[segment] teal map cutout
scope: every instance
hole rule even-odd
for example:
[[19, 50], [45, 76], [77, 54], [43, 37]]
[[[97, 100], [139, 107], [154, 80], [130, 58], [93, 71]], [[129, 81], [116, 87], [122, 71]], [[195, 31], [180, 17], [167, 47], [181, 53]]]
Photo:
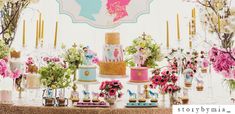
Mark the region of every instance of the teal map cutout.
[[93, 16], [96, 14], [98, 14], [102, 6], [102, 4], [101, 0], [76, 0], [76, 2], [80, 5], [81, 9], [81, 11], [79, 13], [80, 16], [87, 18], [91, 20], [96, 21], [95, 17]]

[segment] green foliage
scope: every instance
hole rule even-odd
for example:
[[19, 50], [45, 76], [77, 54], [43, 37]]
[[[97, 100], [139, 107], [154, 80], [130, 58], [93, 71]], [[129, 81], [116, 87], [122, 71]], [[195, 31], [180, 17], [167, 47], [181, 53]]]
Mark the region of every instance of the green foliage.
[[163, 57], [161, 53], [160, 46], [154, 41], [150, 35], [144, 35], [142, 36], [137, 38], [133, 40], [132, 45], [127, 47], [125, 50], [125, 55], [127, 56], [126, 61], [127, 62], [129, 66], [135, 66], [136, 63], [134, 61], [132, 55], [136, 53], [137, 53], [138, 50], [137, 49], [141, 47], [142, 48], [147, 51], [145, 51], [145, 55], [147, 55], [147, 60], [145, 62], [145, 66], [152, 68], [154, 68], [158, 65], [157, 64], [156, 62], [162, 60], [162, 56]]
[[46, 65], [48, 66], [41, 67], [39, 70], [39, 74], [41, 74], [41, 79], [40, 79], [43, 85], [47, 87], [48, 87], [55, 89], [60, 88], [65, 88], [69, 86], [71, 81], [70, 77], [71, 73], [70, 69], [66, 68], [65, 68], [60, 64], [51, 62]]
[[231, 80], [225, 80], [226, 83], [231, 91], [235, 91], [235, 80], [229, 79]]
[[4, 41], [0, 39], [0, 59], [4, 58], [4, 57], [8, 56], [10, 50], [8, 46], [6, 45], [5, 45]]
[[83, 52], [81, 48], [81, 45], [78, 49], [76, 45], [74, 45], [74, 46], [68, 49], [65, 49], [64, 54], [63, 52], [62, 56], [66, 62], [67, 63], [68, 63], [70, 69], [74, 71], [83, 63]]

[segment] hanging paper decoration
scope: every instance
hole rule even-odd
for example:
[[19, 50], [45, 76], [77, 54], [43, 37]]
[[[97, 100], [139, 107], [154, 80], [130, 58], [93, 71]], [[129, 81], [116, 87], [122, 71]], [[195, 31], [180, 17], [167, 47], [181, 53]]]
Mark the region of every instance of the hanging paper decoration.
[[60, 12], [61, 14], [65, 14], [71, 17], [73, 22], [76, 23], [86, 23], [94, 27], [101, 28], [113, 28], [123, 23], [132, 23], [137, 22], [137, 18], [141, 15], [144, 14], [149, 13], [150, 8], [150, 4], [153, 0], [101, 0], [57, 0], [59, 4], [60, 8]]

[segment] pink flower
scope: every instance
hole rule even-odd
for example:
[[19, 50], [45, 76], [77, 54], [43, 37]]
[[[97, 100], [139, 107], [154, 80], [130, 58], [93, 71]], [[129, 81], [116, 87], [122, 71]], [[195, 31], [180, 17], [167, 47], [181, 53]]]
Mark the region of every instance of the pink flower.
[[4, 77], [3, 78], [7, 77], [8, 75], [8, 70], [7, 65], [5, 60], [1, 59], [0, 62], [0, 75]]
[[14, 79], [20, 78], [19, 77], [21, 74], [20, 70], [17, 69], [11, 72], [11, 77]]
[[160, 85], [160, 80], [161, 82], [162, 78], [163, 77], [156, 75], [152, 77], [152, 80], [151, 80], [154, 85]]
[[104, 97], [105, 96], [104, 93], [100, 93], [99, 95], [100, 97]]
[[178, 79], [178, 77], [174, 74], [172, 74], [171, 77], [171, 81], [174, 83], [176, 83]]
[[115, 89], [110, 89], [109, 92], [110, 97], [111, 96], [115, 96], [116, 95], [116, 91], [118, 90]]
[[95, 57], [92, 59], [92, 63], [97, 64], [99, 64], [99, 59], [96, 57]]
[[204, 59], [202, 65], [204, 67], [208, 67], [209, 65], [209, 61], [206, 59]]
[[99, 89], [102, 90], [104, 90], [106, 86], [106, 83], [104, 82], [102, 82]]

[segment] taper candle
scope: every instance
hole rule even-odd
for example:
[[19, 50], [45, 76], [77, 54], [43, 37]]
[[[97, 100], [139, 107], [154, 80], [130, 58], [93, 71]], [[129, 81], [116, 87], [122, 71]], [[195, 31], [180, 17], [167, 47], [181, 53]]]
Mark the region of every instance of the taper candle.
[[191, 27], [191, 23], [189, 21], [189, 29], [188, 27], [189, 31], [189, 38], [190, 38], [192, 34]]
[[38, 39], [39, 41], [38, 37], [38, 33], [39, 35], [38, 31], [38, 27], [39, 23], [37, 19], [36, 28], [36, 46], [34, 47], [38, 48]]
[[56, 48], [57, 44], [57, 38], [58, 26], [58, 20], [56, 23], [55, 31], [54, 44], [54, 48]]
[[25, 34], [26, 31], [25, 20], [23, 20], [23, 40], [22, 41], [23, 47], [27, 46], [25, 45], [26, 41], [26, 32]]
[[167, 20], [166, 25], [166, 29], [167, 33], [166, 36], [167, 34], [166, 45], [167, 49], [169, 49], [169, 24]]
[[41, 27], [42, 21], [41, 23], [42, 19], [42, 14], [40, 12], [39, 17], [39, 28], [38, 33], [39, 31], [38, 37], [40, 42], [41, 36]]
[[192, 42], [190, 38], [189, 42], [189, 46], [191, 50], [192, 48]]
[[44, 20], [42, 20], [42, 24], [41, 35], [42, 40], [44, 40]]
[[177, 14], [177, 36], [179, 42], [180, 40], [180, 25], [179, 18], [179, 14]]

